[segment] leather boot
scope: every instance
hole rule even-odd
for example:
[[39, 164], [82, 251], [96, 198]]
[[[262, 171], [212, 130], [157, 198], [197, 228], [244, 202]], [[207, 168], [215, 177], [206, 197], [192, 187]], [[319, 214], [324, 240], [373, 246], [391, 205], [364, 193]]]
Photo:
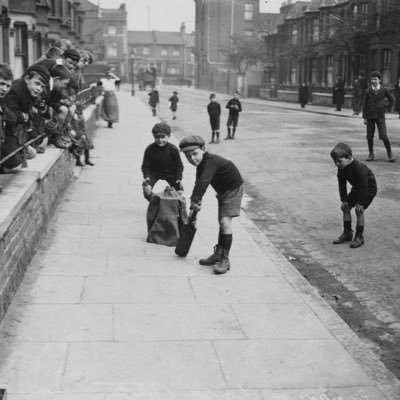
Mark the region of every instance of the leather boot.
[[367, 161], [374, 161], [374, 154], [373, 153], [369, 153], [369, 155], [366, 160]]
[[229, 252], [225, 251], [227, 250], [222, 249], [222, 254], [220, 260], [215, 263], [214, 266], [214, 273], [218, 275], [219, 274], [224, 274], [228, 271], [230, 270]]
[[388, 156], [389, 162], [395, 162], [396, 160], [392, 153], [393, 152], [388, 152]]
[[94, 163], [91, 162], [89, 156], [89, 151], [87, 150], [85, 150], [85, 164], [90, 166], [94, 166]]
[[347, 242], [351, 242], [353, 237], [353, 230], [347, 230], [345, 229], [341, 235], [337, 239], [332, 242], [335, 244], [341, 244]]
[[351, 248], [357, 248], [361, 247], [364, 243], [364, 239], [362, 234], [356, 234], [353, 240], [350, 245]]
[[236, 128], [233, 128], [232, 133], [231, 139], [235, 139], [235, 136]]
[[228, 128], [228, 132], [226, 138], [224, 138], [224, 140], [228, 140], [231, 139], [231, 130], [232, 129]]
[[221, 259], [222, 252], [222, 248], [218, 245], [215, 245], [213, 254], [211, 254], [208, 258], [199, 260], [199, 264], [205, 266], [211, 266], [213, 265]]

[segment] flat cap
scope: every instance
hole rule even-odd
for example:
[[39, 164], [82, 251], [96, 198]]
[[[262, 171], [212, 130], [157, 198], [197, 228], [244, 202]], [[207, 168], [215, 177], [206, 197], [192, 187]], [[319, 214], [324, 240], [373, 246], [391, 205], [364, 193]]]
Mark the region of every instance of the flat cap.
[[372, 71], [370, 75], [372, 77], [376, 77], [380, 79], [382, 79], [382, 74], [378, 71]]
[[81, 56], [79, 52], [77, 50], [73, 49], [68, 49], [64, 51], [63, 56], [64, 58], [68, 58], [72, 59], [72, 60], [77, 62], [80, 60]]
[[46, 85], [49, 83], [50, 79], [50, 74], [47, 68], [41, 65], [37, 64], [33, 64], [24, 72], [23, 76], [25, 76], [32, 72], [35, 72]]
[[162, 122], [155, 124], [152, 130], [153, 135], [157, 134], [170, 135], [171, 131], [171, 130], [170, 126], [166, 123]]
[[197, 148], [201, 148], [205, 146], [205, 142], [203, 138], [199, 136], [194, 135], [190, 135], [181, 140], [180, 144], [179, 145], [180, 149], [182, 152], [189, 151], [193, 150]]

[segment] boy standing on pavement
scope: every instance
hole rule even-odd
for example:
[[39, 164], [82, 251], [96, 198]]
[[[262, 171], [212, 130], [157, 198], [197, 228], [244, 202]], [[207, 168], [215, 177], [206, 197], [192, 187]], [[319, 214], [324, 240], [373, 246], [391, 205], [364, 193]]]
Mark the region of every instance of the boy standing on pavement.
[[373, 71], [371, 74], [371, 86], [365, 92], [363, 102], [363, 113], [364, 123], [366, 126], [369, 155], [366, 161], [374, 161], [374, 152], [373, 148], [374, 142], [375, 124], [378, 129], [379, 137], [384, 143], [388, 156], [389, 162], [396, 162], [391, 150], [391, 146], [387, 135], [387, 131], [385, 119], [385, 112], [391, 110], [393, 106], [394, 100], [388, 89], [381, 85], [382, 74], [378, 71]]
[[172, 113], [172, 119], [175, 120], [177, 119], [176, 114], [178, 107], [179, 100], [177, 91], [173, 91], [173, 95], [169, 98], [169, 107]]
[[218, 144], [220, 142], [219, 137], [220, 121], [221, 109], [220, 105], [216, 100], [216, 95], [213, 93], [209, 96], [210, 102], [207, 106], [207, 111], [209, 115], [210, 122], [212, 133], [211, 141], [209, 142], [210, 144], [214, 143]]
[[236, 130], [238, 123], [239, 118], [239, 114], [242, 110], [241, 101], [240, 103], [239, 96], [239, 92], [235, 91], [232, 99], [227, 103], [226, 107], [229, 111], [229, 113], [227, 123], [227, 131], [228, 129], [227, 138], [226, 136], [225, 140], [231, 139], [234, 139]]
[[199, 136], [188, 136], [183, 139], [178, 146], [185, 155], [190, 164], [196, 167], [196, 182], [191, 197], [191, 203], [190, 210], [198, 212], [201, 210], [201, 202], [209, 184], [212, 186], [217, 193], [218, 205], [218, 213], [219, 229], [218, 242], [214, 249], [213, 254], [207, 258], [199, 261], [201, 265], [214, 266], [214, 274], [225, 274], [230, 268], [229, 254], [232, 243], [232, 218], [240, 215], [241, 203], [243, 195], [243, 180], [237, 168], [231, 161], [217, 155], [209, 153], [205, 150], [205, 141]]
[[[335, 164], [338, 168], [337, 176], [338, 180], [340, 198], [342, 203], [341, 208], [343, 215], [344, 230], [340, 237], [332, 242], [335, 244], [341, 244], [345, 242], [351, 242], [350, 248], [358, 248], [364, 244], [363, 234], [365, 221], [364, 212], [372, 202], [377, 192], [377, 186], [375, 177], [371, 170], [364, 164], [353, 158], [351, 149], [347, 144], [340, 142], [334, 148], [330, 154]], [[351, 210], [354, 206], [357, 218], [356, 232], [353, 240], [351, 224]], [[347, 181], [352, 185], [351, 191], [347, 194]]]

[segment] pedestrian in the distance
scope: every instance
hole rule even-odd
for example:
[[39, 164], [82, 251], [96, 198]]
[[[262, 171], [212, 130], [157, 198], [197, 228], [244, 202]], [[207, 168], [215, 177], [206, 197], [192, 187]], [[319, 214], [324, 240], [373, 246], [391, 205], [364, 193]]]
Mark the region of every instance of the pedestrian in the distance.
[[394, 111], [398, 112], [400, 119], [400, 77], [399, 77], [397, 82], [394, 87], [394, 88], [395, 106]]
[[394, 100], [388, 89], [381, 84], [382, 74], [378, 71], [373, 71], [370, 76], [371, 86], [365, 92], [363, 102], [363, 113], [364, 123], [366, 126], [369, 155], [366, 161], [374, 161], [374, 140], [375, 126], [378, 128], [379, 138], [384, 143], [387, 153], [389, 161], [394, 163], [396, 160], [392, 153], [390, 142], [388, 138], [385, 117], [386, 111], [390, 111], [393, 106]]
[[240, 216], [241, 202], [243, 195], [243, 180], [238, 169], [232, 162], [218, 155], [208, 153], [205, 149], [205, 141], [199, 136], [188, 136], [183, 139], [178, 146], [185, 155], [190, 164], [196, 167], [196, 182], [191, 197], [191, 203], [190, 210], [198, 212], [201, 210], [202, 198], [210, 184], [217, 193], [218, 205], [218, 213], [219, 231], [217, 244], [214, 248], [213, 254], [207, 258], [199, 261], [201, 265], [214, 266], [214, 274], [225, 274], [230, 268], [229, 254], [232, 243], [232, 218]]
[[364, 74], [360, 73], [357, 78], [354, 82], [353, 89], [353, 96], [352, 101], [353, 115], [359, 115], [361, 111], [362, 107], [362, 104], [364, 93], [367, 87], [365, 85], [365, 80], [363, 79], [363, 75]]
[[148, 103], [150, 106], [152, 110], [152, 115], [155, 116], [157, 115], [157, 107], [159, 104], [159, 93], [156, 87], [149, 93], [149, 99]]
[[333, 96], [332, 101], [335, 106], [336, 104], [336, 111], [341, 111], [342, 105], [344, 104], [345, 90], [345, 84], [340, 75], [336, 75], [336, 81], [333, 87]]
[[[364, 239], [363, 234], [365, 222], [364, 212], [370, 205], [377, 193], [377, 186], [375, 177], [371, 170], [364, 164], [355, 159], [352, 154], [351, 148], [346, 144], [341, 142], [334, 147], [330, 154], [335, 164], [338, 168], [337, 176], [339, 187], [339, 193], [341, 201], [341, 209], [343, 213], [344, 232], [332, 243], [336, 244], [340, 244], [351, 241], [350, 248], [358, 248], [364, 244]], [[351, 225], [351, 208], [355, 208], [357, 220], [356, 232], [353, 239], [353, 231]], [[351, 189], [349, 193], [347, 191], [347, 182], [351, 184]]]
[[209, 95], [210, 102], [207, 106], [207, 111], [209, 116], [211, 128], [211, 139], [210, 144], [214, 143], [218, 144], [220, 141], [219, 137], [221, 108], [219, 103], [216, 100], [216, 95], [213, 93]]
[[309, 96], [309, 88], [305, 81], [303, 81], [298, 90], [298, 102], [300, 103], [301, 107], [301, 108], [305, 108], [305, 106], [308, 102]]
[[168, 124], [161, 122], [154, 125], [152, 130], [154, 142], [145, 149], [141, 170], [142, 169], [144, 180], [142, 184], [144, 197], [150, 201], [152, 189], [158, 180], [165, 180], [171, 186], [177, 190], [183, 190], [181, 182], [183, 170], [183, 166], [178, 148], [169, 142], [171, 130]]
[[179, 100], [177, 91], [173, 91], [173, 95], [169, 98], [169, 107], [172, 113], [172, 119], [175, 120], [177, 119], [176, 112], [177, 112]]
[[115, 75], [111, 70], [108, 70], [105, 75], [105, 77], [100, 80], [102, 84], [101, 87], [104, 92], [104, 96], [102, 104], [102, 118], [108, 123], [108, 128], [112, 128], [112, 124], [119, 121], [119, 111], [117, 98], [115, 93], [116, 87], [120, 82], [120, 78]]
[[239, 99], [239, 92], [235, 91], [232, 99], [227, 103], [226, 107], [229, 111], [229, 113], [227, 123], [227, 136], [224, 140], [230, 139], [234, 139], [236, 131], [238, 124], [239, 117], [239, 113], [242, 112], [242, 107], [241, 103]]

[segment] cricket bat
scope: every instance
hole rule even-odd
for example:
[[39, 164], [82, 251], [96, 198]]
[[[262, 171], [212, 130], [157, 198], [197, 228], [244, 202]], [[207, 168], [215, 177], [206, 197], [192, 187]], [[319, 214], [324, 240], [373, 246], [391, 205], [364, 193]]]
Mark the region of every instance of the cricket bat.
[[178, 242], [175, 249], [176, 254], [181, 257], [185, 257], [188, 253], [190, 249], [191, 245], [197, 229], [194, 224], [196, 220], [197, 213], [195, 210], [191, 215], [189, 219], [187, 224], [183, 225], [180, 232]]

